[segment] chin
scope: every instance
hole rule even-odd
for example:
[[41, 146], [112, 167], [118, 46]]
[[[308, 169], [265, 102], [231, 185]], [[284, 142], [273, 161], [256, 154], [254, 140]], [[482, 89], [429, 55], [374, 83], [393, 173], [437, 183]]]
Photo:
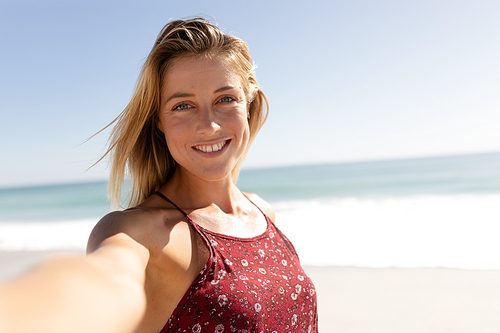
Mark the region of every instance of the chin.
[[228, 178], [231, 178], [232, 168], [222, 167], [223, 168], [215, 167], [210, 167], [196, 170], [186, 170], [191, 174], [197, 178], [205, 181], [212, 182], [222, 181]]

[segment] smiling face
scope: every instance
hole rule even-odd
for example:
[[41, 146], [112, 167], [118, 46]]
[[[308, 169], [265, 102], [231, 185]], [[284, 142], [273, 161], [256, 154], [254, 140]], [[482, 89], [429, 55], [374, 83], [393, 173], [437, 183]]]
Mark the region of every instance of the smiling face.
[[160, 120], [159, 127], [165, 135], [166, 141], [171, 154], [178, 164], [181, 172], [186, 172], [199, 178], [211, 181], [227, 178], [247, 147], [249, 138], [249, 127], [247, 117], [247, 101], [240, 77], [231, 67], [229, 62], [220, 57], [195, 56], [181, 58], [174, 62], [168, 70], [164, 79], [161, 95]]

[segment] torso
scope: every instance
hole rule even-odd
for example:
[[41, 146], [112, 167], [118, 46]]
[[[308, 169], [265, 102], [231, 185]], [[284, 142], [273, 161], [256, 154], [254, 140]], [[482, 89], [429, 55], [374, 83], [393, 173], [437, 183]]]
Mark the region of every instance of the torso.
[[174, 311], [161, 333], [176, 332], [317, 332], [317, 319], [316, 298], [314, 286], [301, 267], [293, 245], [274, 225], [268, 218], [266, 230], [260, 235], [249, 238], [241, 238], [215, 233], [200, 227], [192, 220], [194, 227], [206, 241], [211, 254], [207, 263]]
[[[146, 271], [146, 278], [145, 287], [147, 299], [147, 309], [143, 320], [136, 332], [169, 332], [176, 319], [171, 319], [177, 315], [184, 316], [184, 312], [193, 300], [188, 300], [186, 295], [193, 290], [193, 282], [197, 283], [201, 278], [207, 278], [208, 274], [219, 274], [222, 268], [210, 264], [215, 257], [213, 246], [207, 243], [207, 238], [218, 237], [216, 233], [204, 233], [205, 229], [190, 221], [190, 217], [202, 219], [204, 213], [199, 211], [187, 212], [189, 216], [185, 216], [174, 207], [169, 206], [165, 208], [164, 200], [153, 194], [146, 204], [130, 210], [115, 213], [117, 222], [114, 227], [126, 232], [139, 242], [149, 249], [150, 257]], [[289, 271], [290, 279], [300, 283], [303, 295], [314, 293], [313, 285], [303, 272], [295, 254], [291, 252], [282, 254], [288, 256], [280, 259], [288, 261], [293, 269]], [[266, 219], [262, 213], [257, 212], [262, 218], [246, 232], [255, 236], [263, 247], [269, 239], [269, 234], [277, 234], [271, 221]], [[267, 284], [270, 288], [276, 285], [277, 281], [269, 276]], [[262, 268], [274, 264], [270, 262], [259, 262]], [[270, 312], [266, 309], [257, 313], [277, 313], [273, 307]], [[258, 292], [259, 283], [252, 284], [256, 289], [248, 292]], [[307, 310], [308, 316], [317, 316], [313, 310]], [[289, 320], [290, 324], [298, 318], [292, 316]], [[258, 197], [250, 197], [260, 203]], [[269, 273], [273, 275], [273, 269], [268, 269]], [[243, 268], [240, 258], [238, 265]], [[199, 322], [192, 322], [191, 327]], [[293, 291], [290, 288], [289, 297]], [[254, 310], [257, 303], [253, 303]], [[215, 325], [211, 332], [215, 332]], [[274, 291], [278, 293], [277, 286]], [[316, 304], [314, 295], [314, 308]], [[264, 305], [259, 303], [258, 307]]]

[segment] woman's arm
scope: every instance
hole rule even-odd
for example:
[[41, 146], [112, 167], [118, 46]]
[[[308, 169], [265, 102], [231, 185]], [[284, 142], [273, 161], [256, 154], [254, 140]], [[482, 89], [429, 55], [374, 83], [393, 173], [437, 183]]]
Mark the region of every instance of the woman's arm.
[[30, 272], [6, 284], [0, 285], [0, 333], [40, 332], [63, 333], [91, 332], [96, 333], [133, 332], [143, 316], [146, 304], [144, 289], [145, 268], [149, 257], [148, 250], [125, 234], [121, 233], [110, 237], [102, 242], [99, 248], [87, 256], [74, 256], [60, 257], [46, 261]]

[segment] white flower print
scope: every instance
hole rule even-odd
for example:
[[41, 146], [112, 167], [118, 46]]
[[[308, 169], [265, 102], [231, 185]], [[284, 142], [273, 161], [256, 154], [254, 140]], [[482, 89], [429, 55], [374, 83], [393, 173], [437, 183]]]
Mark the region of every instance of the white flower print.
[[226, 295], [219, 295], [218, 300], [218, 302], [221, 307], [226, 305], [228, 299]]
[[275, 235], [274, 232], [270, 232], [269, 234], [269, 238], [272, 239], [276, 236]]
[[297, 277], [299, 281], [304, 281], [304, 276], [303, 276], [299, 274]]
[[215, 240], [211, 239], [210, 240], [211, 244], [214, 246], [218, 246], [218, 244]]
[[226, 275], [226, 271], [222, 270], [221, 269], [218, 273], [218, 276], [219, 280], [224, 278]]
[[297, 314], [294, 314], [291, 319], [292, 325], [293, 326], [295, 326], [297, 322]]
[[287, 262], [284, 258], [281, 262], [283, 266], [287, 266]]
[[314, 296], [315, 292], [315, 289], [311, 288], [313, 289], [310, 289], [310, 295], [313, 296]]
[[230, 266], [234, 264], [228, 259], [225, 259], [224, 262], [225, 264]]
[[223, 333], [225, 329], [224, 325], [222, 324], [220, 324], [215, 327], [215, 331], [213, 332], [218, 333]]
[[255, 303], [254, 307], [256, 311], [256, 312], [260, 312], [262, 308], [260, 304], [259, 303]]
[[292, 300], [296, 300], [297, 298], [297, 294], [293, 293], [291, 295]]
[[299, 294], [300, 294], [302, 287], [301, 285], [297, 284], [295, 287], [296, 293]]
[[266, 270], [263, 268], [259, 268], [259, 272], [263, 274], [266, 274]]
[[241, 262], [242, 265], [246, 267], [247, 265], [248, 267], [248, 261], [246, 259], [242, 259]]
[[280, 294], [284, 294], [285, 292], [285, 290], [283, 286], [280, 286], [278, 289], [278, 291]]
[[200, 333], [201, 331], [201, 325], [198, 323], [196, 323], [192, 328], [192, 332], [195, 333]]
[[265, 255], [265, 251], [261, 249], [259, 249], [258, 252], [261, 257], [264, 257]]
[[248, 277], [244, 275], [240, 275], [239, 278], [243, 281], [248, 280]]

